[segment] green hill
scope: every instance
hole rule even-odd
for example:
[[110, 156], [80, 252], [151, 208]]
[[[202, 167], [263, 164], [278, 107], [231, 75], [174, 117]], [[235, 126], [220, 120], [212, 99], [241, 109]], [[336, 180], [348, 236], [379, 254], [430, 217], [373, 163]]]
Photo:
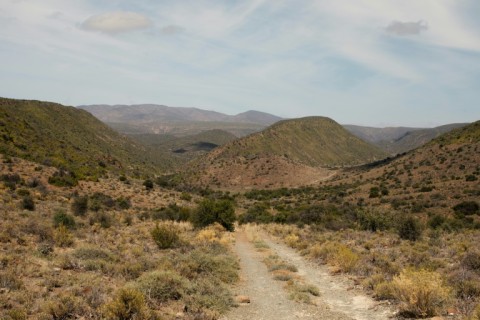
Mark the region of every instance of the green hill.
[[247, 158], [259, 155], [268, 155], [283, 156], [291, 160], [311, 166], [347, 166], [365, 163], [383, 158], [387, 155], [376, 147], [367, 143], [351, 134], [340, 125], [331, 119], [323, 117], [307, 117], [298, 119], [281, 121], [269, 127], [263, 131], [229, 143], [211, 153], [208, 158], [224, 159], [242, 156]]
[[168, 167], [168, 161], [161, 161], [154, 158], [147, 148], [114, 131], [86, 111], [49, 102], [0, 98], [0, 152], [9, 156], [19, 157], [39, 163], [64, 169], [74, 173], [79, 178], [95, 178], [109, 171], [124, 172], [132, 174], [139, 174], [149, 172], [158, 172], [161, 167]]
[[471, 143], [478, 143], [480, 140], [480, 120], [460, 128], [455, 129], [449, 132], [444, 134], [437, 138], [431, 141], [430, 144], [440, 144], [445, 145]]

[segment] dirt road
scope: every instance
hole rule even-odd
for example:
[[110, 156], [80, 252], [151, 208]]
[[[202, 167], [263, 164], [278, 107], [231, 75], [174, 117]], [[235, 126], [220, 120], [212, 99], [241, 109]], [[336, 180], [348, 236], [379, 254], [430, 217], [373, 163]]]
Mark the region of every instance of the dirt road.
[[241, 282], [235, 290], [235, 294], [248, 296], [252, 302], [248, 304], [242, 304], [225, 315], [222, 320], [238, 320], [242, 319], [255, 320], [319, 319], [332, 320], [356, 319], [361, 320], [374, 320], [387, 319], [392, 315], [392, 311], [383, 306], [379, 306], [375, 301], [359, 292], [349, 289], [349, 284], [344, 277], [331, 276], [326, 268], [318, 266], [306, 261], [293, 250], [280, 243], [274, 241], [264, 234], [260, 234], [263, 241], [278, 255], [283, 259], [293, 264], [298, 268], [298, 272], [307, 282], [316, 286], [320, 290], [321, 294], [315, 305], [294, 302], [288, 299], [288, 293], [283, 287], [283, 283], [274, 280], [262, 261], [262, 256], [247, 239], [246, 234], [242, 231], [237, 231], [236, 238], [235, 250], [240, 260], [241, 270]]

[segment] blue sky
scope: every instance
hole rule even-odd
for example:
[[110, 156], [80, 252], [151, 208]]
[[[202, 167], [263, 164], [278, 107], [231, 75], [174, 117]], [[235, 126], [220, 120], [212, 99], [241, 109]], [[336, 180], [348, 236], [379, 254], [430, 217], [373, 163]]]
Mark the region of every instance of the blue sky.
[[94, 104], [127, 104], [154, 103], [172, 106], [197, 107], [233, 114], [253, 109], [288, 117], [315, 115], [329, 116], [339, 122], [375, 126], [399, 125], [414, 126], [432, 126], [455, 122], [472, 122], [480, 118], [480, 0], [269, 0], [220, 1], [186, 0], [142, 0], [132, 1], [110, 0], [0, 0], [0, 96], [53, 101], [69, 105]]

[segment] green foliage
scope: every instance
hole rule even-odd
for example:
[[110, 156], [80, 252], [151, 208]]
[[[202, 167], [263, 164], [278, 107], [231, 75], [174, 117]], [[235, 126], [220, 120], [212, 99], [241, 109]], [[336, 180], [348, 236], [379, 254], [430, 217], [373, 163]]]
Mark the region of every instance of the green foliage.
[[112, 226], [113, 222], [112, 216], [106, 212], [100, 211], [99, 212], [95, 212], [91, 217], [90, 215], [89, 223], [90, 225], [94, 225], [96, 223], [101, 224], [99, 225], [103, 228], [109, 228]]
[[269, 205], [265, 203], [261, 202], [257, 202], [252, 206], [248, 208], [247, 212], [240, 216], [239, 219], [239, 224], [254, 223], [252, 222], [261, 223], [268, 223], [273, 222], [274, 218], [272, 214], [268, 211]]
[[88, 210], [88, 196], [78, 196], [76, 197], [75, 197], [71, 206], [72, 211], [74, 215], [79, 216], [85, 216]]
[[461, 217], [480, 213], [480, 207], [478, 203], [474, 201], [464, 201], [454, 206], [453, 209], [455, 213], [458, 217]]
[[369, 198], [375, 198], [380, 197], [380, 189], [377, 187], [373, 187], [371, 188], [370, 189]]
[[133, 168], [129, 171], [158, 172], [165, 161], [158, 159], [141, 145], [119, 134], [86, 111], [80, 109], [47, 102], [0, 98], [0, 121], [3, 125], [0, 128], [0, 152], [9, 156], [14, 156], [64, 169], [69, 175], [58, 174], [50, 177], [49, 183], [59, 186], [73, 186], [77, 184], [77, 180], [86, 178], [95, 179], [101, 176], [107, 171], [120, 171], [120, 168]]
[[152, 218], [156, 220], [165, 220], [178, 221], [176, 222], [183, 221], [187, 221], [190, 219], [190, 215], [191, 213], [189, 208], [185, 207], [178, 206], [177, 204], [173, 203], [169, 205], [165, 208], [161, 208], [154, 211], [152, 215]]
[[415, 241], [419, 239], [422, 233], [421, 227], [419, 223], [414, 217], [410, 216], [407, 217], [400, 221], [398, 228], [398, 233], [400, 237], [401, 238], [405, 240]]
[[78, 184], [78, 180], [76, 176], [73, 172], [67, 172], [63, 170], [60, 170], [56, 172], [48, 179], [49, 184], [51, 184], [60, 187], [72, 187], [77, 185]]
[[172, 248], [178, 245], [180, 241], [177, 228], [172, 224], [163, 223], [165, 224], [157, 224], [153, 230], [151, 231], [151, 235], [153, 239], [157, 245], [160, 249], [167, 249]]
[[56, 228], [62, 225], [69, 229], [74, 229], [76, 225], [76, 223], [74, 217], [60, 210], [55, 213], [53, 218], [54, 224]]
[[192, 212], [191, 221], [196, 228], [200, 228], [205, 227], [216, 222], [222, 225], [226, 230], [230, 231], [234, 231], [234, 223], [236, 219], [235, 213], [234, 206], [233, 202], [229, 200], [223, 200], [205, 199], [198, 205], [197, 209]]
[[143, 186], [148, 190], [152, 190], [154, 187], [153, 181], [149, 179], [147, 179], [143, 182]]

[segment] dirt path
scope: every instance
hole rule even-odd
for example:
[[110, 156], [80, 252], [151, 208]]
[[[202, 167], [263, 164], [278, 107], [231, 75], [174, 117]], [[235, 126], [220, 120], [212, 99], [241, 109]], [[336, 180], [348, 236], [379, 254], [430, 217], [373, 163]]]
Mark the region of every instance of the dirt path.
[[295, 265], [298, 269], [298, 273], [309, 283], [317, 286], [321, 293], [321, 297], [324, 301], [332, 309], [343, 313], [354, 319], [361, 320], [384, 320], [392, 317], [394, 313], [388, 306], [380, 304], [359, 290], [352, 290], [352, 281], [343, 276], [332, 276], [326, 266], [318, 265], [307, 261], [303, 258], [294, 250], [276, 241], [274, 241], [266, 235], [262, 235], [264, 241], [283, 259]]
[[326, 304], [320, 303], [316, 306], [298, 303], [288, 299], [286, 290], [284, 290], [282, 282], [274, 280], [262, 261], [262, 256], [247, 239], [245, 232], [237, 231], [235, 249], [240, 259], [241, 271], [241, 282], [234, 292], [238, 295], [245, 295], [249, 297], [252, 303], [247, 304], [243, 304], [232, 310], [221, 319], [226, 320], [279, 320], [302, 319], [352, 320], [353, 319], [341, 313], [330, 310]]
[[309, 283], [317, 286], [321, 293], [319, 301], [314, 305], [298, 303], [288, 299], [288, 294], [283, 287], [283, 283], [274, 280], [262, 261], [262, 256], [248, 240], [243, 231], [237, 231], [235, 249], [240, 260], [241, 270], [241, 284], [235, 289], [235, 294], [248, 296], [252, 302], [248, 304], [242, 304], [225, 315], [222, 320], [238, 320], [242, 319], [255, 320], [319, 319], [332, 320], [373, 320], [388, 319], [393, 313], [383, 306], [379, 306], [370, 298], [358, 292], [348, 289], [348, 284], [340, 277], [334, 277], [329, 274], [327, 269], [321, 266], [317, 266], [307, 262], [293, 250], [273, 241], [267, 235], [262, 235], [263, 241], [269, 245], [271, 249], [283, 259], [297, 266], [299, 274]]

